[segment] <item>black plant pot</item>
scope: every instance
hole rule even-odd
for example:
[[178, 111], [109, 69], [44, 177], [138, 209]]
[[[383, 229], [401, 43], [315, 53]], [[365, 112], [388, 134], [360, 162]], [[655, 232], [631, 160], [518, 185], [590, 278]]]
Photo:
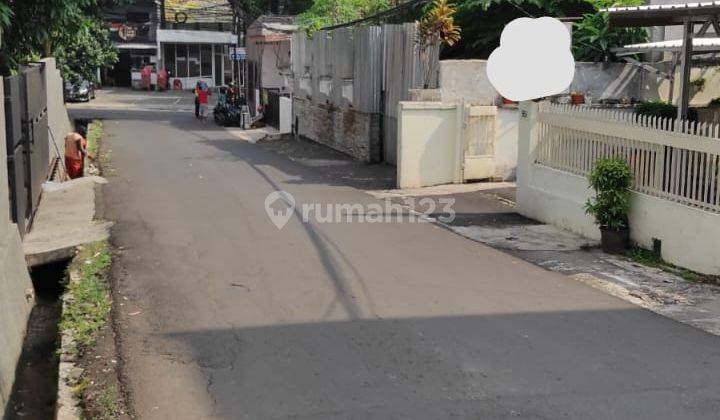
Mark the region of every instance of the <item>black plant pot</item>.
[[603, 250], [608, 253], [619, 254], [628, 248], [629, 242], [629, 231], [627, 228], [619, 230], [610, 229], [610, 228], [601, 227], [601, 246]]

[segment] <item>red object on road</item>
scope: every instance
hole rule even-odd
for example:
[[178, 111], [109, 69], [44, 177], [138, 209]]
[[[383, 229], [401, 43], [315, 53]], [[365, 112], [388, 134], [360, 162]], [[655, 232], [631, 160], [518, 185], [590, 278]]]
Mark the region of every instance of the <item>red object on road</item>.
[[158, 72], [157, 79], [157, 89], [158, 91], [162, 91], [167, 90], [168, 86], [168, 73], [166, 69], [162, 69]]
[[141, 74], [142, 88], [146, 90], [150, 90], [151, 86], [152, 67], [150, 66], [145, 66], [141, 72]]

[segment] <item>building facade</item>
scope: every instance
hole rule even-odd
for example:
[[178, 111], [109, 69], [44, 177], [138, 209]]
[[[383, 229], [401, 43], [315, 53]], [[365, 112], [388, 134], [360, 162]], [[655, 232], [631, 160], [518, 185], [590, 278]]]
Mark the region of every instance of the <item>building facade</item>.
[[228, 85], [232, 82], [242, 82], [239, 77], [242, 63], [237, 60], [243, 54], [235, 54], [239, 39], [237, 34], [233, 10], [228, 0], [165, 0], [160, 3], [161, 25], [157, 32], [157, 46], [159, 53], [158, 67], [167, 69], [170, 75], [170, 85], [180, 85], [184, 89], [192, 89], [197, 82], [202, 80], [210, 86]]
[[118, 5], [112, 1], [106, 1], [104, 9], [104, 19], [110, 31], [110, 36], [119, 53], [119, 61], [111, 68], [104, 70], [101, 78], [104, 85], [113, 86], [128, 87], [132, 85], [133, 74], [138, 74], [146, 65], [156, 65], [158, 57], [157, 41], [156, 37], [159, 21], [158, 4], [153, 0], [138, 0], [132, 4]]
[[228, 0], [138, 0], [132, 4], [119, 6], [112, 2], [107, 3], [105, 9], [105, 21], [110, 29], [113, 42], [120, 52], [119, 60], [113, 68], [103, 71], [103, 83], [111, 86], [140, 87], [140, 72], [147, 66], [153, 67], [152, 80], [154, 85], [158, 70], [165, 69], [169, 73], [169, 88], [192, 89], [198, 81], [203, 81], [212, 87], [236, 82], [242, 84], [243, 62], [239, 60], [244, 56], [236, 50], [239, 40], [236, 29], [233, 10]]

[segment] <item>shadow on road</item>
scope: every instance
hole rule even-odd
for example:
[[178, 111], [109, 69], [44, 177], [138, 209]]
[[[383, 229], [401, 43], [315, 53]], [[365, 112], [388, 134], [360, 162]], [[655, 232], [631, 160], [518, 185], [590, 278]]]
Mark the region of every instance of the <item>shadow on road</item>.
[[558, 312], [308, 323], [248, 328], [179, 332], [168, 335], [188, 347], [206, 376], [212, 379], [208, 392], [215, 398], [215, 416], [222, 418], [372, 419], [511, 418], [555, 419], [560, 418], [622, 418], [645, 419], [676, 418], [713, 418], [720, 407], [720, 376], [719, 338], [638, 309], [623, 310]]

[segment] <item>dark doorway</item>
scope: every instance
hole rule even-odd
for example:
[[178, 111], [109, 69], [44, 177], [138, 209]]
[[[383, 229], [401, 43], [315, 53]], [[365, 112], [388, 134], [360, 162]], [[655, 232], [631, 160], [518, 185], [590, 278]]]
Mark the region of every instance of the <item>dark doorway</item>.
[[119, 55], [119, 60], [109, 72], [109, 75], [113, 82], [113, 86], [126, 87], [131, 87], [131, 72], [132, 62], [131, 58], [130, 53], [121, 52]]

